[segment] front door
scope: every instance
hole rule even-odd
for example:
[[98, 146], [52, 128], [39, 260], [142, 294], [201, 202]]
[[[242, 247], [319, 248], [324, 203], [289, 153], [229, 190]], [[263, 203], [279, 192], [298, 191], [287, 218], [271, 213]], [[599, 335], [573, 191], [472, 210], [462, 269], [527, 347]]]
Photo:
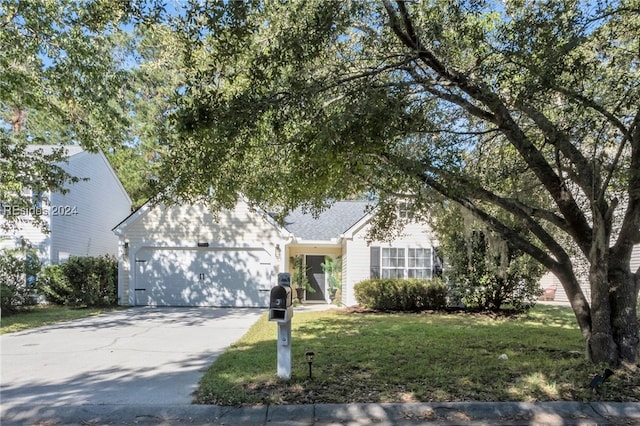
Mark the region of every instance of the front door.
[[324, 261], [324, 256], [307, 255], [306, 259], [307, 277], [314, 292], [306, 291], [306, 300], [311, 301], [326, 301], [325, 292], [325, 273], [324, 273], [321, 265]]

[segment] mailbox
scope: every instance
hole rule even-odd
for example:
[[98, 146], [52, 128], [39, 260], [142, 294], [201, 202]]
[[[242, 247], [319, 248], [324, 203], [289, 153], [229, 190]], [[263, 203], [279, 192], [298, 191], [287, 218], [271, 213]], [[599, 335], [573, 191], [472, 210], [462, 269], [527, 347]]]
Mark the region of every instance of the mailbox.
[[269, 321], [284, 323], [290, 322], [293, 315], [293, 307], [289, 306], [291, 307], [280, 309], [274, 308], [270, 309], [269, 314]]
[[277, 285], [271, 289], [270, 298], [269, 321], [284, 322], [289, 322], [293, 314], [292, 299], [291, 288], [287, 286]]
[[270, 308], [284, 309], [292, 305], [292, 300], [291, 287], [277, 285], [272, 288], [270, 294]]

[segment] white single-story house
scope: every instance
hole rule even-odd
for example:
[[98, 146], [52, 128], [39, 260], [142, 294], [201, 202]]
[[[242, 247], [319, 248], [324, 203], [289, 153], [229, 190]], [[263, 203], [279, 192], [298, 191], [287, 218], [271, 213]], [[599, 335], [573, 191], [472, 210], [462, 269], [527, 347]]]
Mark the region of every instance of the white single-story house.
[[[20, 223], [18, 228], [3, 232], [0, 236], [0, 249], [8, 249], [30, 247], [36, 250], [39, 260], [45, 264], [57, 264], [66, 260], [71, 256], [96, 256], [109, 254], [114, 256], [118, 254], [118, 237], [113, 234], [112, 227], [131, 212], [131, 200], [103, 153], [99, 152], [93, 153], [85, 151], [80, 146], [65, 146], [67, 161], [58, 165], [70, 175], [79, 178], [78, 182], [66, 185], [67, 193], [55, 192], [48, 194], [30, 194], [37, 202], [32, 211], [26, 211], [21, 215], [40, 214], [50, 231], [44, 233], [41, 227], [28, 220]], [[52, 146], [41, 146], [31, 145], [28, 150], [51, 150]], [[10, 205], [3, 205], [2, 209], [12, 209]], [[0, 221], [5, 220], [0, 215]]]
[[284, 226], [280, 226], [266, 213], [252, 208], [242, 199], [234, 208], [213, 214], [203, 205], [166, 205], [147, 203], [112, 229], [120, 239], [119, 272], [119, 303], [126, 305], [179, 306], [267, 307], [270, 289], [276, 284], [278, 272], [291, 271], [290, 258], [303, 255], [309, 280], [316, 291], [307, 294], [307, 301], [329, 302], [327, 280], [321, 266], [326, 256], [342, 259], [342, 304], [356, 305], [353, 289], [354, 284], [365, 279], [382, 276], [431, 277], [438, 265], [434, 260], [435, 239], [428, 225], [415, 223], [406, 227], [403, 236], [391, 242], [368, 241], [367, 234], [372, 216], [367, 210], [368, 202], [354, 201], [337, 202], [318, 216], [297, 209], [286, 218]]

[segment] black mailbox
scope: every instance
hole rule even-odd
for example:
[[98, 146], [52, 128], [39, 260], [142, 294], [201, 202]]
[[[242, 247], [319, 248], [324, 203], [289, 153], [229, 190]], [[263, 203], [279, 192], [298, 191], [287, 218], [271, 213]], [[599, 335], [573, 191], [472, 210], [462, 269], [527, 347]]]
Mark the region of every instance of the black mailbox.
[[270, 309], [285, 309], [292, 306], [292, 295], [290, 287], [277, 285], [271, 289], [270, 296]]

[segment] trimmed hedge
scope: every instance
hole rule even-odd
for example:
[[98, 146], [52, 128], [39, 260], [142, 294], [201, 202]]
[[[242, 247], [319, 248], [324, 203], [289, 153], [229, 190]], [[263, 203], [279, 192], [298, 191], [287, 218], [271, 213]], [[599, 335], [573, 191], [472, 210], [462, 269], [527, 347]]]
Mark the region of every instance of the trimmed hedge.
[[440, 309], [446, 307], [447, 286], [439, 277], [430, 280], [408, 279], [372, 279], [359, 282], [354, 287], [355, 298], [361, 306], [372, 309], [388, 311], [418, 311], [428, 309]]
[[54, 265], [43, 268], [38, 278], [42, 292], [49, 302], [69, 306], [99, 307], [116, 305], [118, 301], [117, 290], [117, 260], [111, 255], [95, 257], [72, 257], [65, 263], [61, 265]]
[[30, 277], [35, 277], [41, 267], [40, 263], [35, 252], [27, 250], [13, 249], [0, 250], [0, 308], [3, 315], [17, 311], [21, 307], [37, 304], [37, 289], [36, 282], [32, 281]]

